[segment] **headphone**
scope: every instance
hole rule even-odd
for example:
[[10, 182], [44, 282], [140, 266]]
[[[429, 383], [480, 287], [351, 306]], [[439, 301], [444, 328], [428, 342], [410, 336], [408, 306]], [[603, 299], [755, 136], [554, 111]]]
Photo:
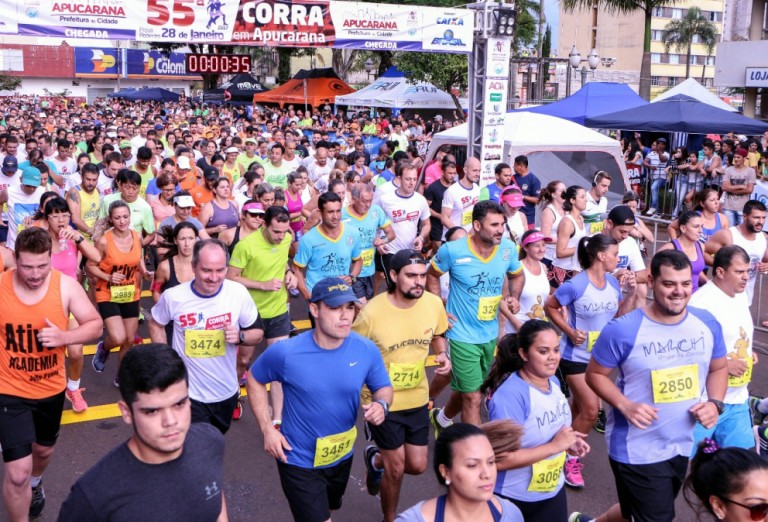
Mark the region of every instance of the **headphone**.
[[601, 170], [597, 171], [593, 179], [592, 183], [592, 187], [594, 187], [597, 185], [598, 177], [599, 177], [605, 174], [605, 172]]

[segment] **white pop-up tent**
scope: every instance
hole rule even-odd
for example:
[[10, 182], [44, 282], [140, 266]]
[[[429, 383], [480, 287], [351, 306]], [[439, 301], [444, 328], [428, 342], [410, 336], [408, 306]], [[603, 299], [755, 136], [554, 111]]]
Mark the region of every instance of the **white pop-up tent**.
[[695, 99], [701, 102], [718, 108], [732, 112], [737, 112], [737, 109], [724, 101], [703, 86], [695, 78], [689, 78], [661, 94], [652, 100], [651, 103], [655, 103], [679, 94], [685, 95]]
[[370, 85], [358, 91], [335, 97], [335, 104], [348, 106], [385, 108], [390, 109], [395, 116], [405, 109], [427, 109], [449, 111], [456, 111], [456, 105], [451, 95], [426, 82], [409, 83], [404, 73], [395, 66], [391, 67], [374, 82]]
[[[578, 124], [556, 117], [528, 112], [513, 112], [505, 114], [503, 161], [512, 166], [515, 157], [522, 154], [528, 157], [530, 171], [538, 176], [543, 186], [553, 180], [560, 180], [568, 186], [576, 184], [590, 187], [595, 173], [601, 169], [612, 176], [609, 201], [614, 202], [617, 196], [631, 189], [620, 145], [618, 141]], [[434, 135], [428, 149], [426, 161], [430, 160], [441, 145], [466, 146], [468, 137], [468, 124], [463, 124]], [[483, 178], [488, 183], [489, 173], [482, 173]]]

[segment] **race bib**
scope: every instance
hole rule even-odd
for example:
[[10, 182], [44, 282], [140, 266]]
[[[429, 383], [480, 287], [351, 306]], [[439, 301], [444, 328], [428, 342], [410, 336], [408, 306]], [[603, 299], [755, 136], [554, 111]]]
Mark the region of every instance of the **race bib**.
[[343, 432], [319, 438], [316, 441], [316, 448], [314, 460], [314, 467], [321, 467], [330, 465], [342, 459], [352, 451], [357, 434], [357, 430], [354, 425], [350, 430]]
[[135, 293], [135, 285], [121, 285], [119, 286], [111, 286], [110, 289], [111, 296], [110, 298], [110, 302], [117, 303], [129, 303], [134, 301]]
[[189, 357], [194, 358], [210, 358], [224, 356], [226, 349], [225, 332], [222, 330], [193, 330], [189, 329], [184, 331], [185, 354]]
[[745, 386], [751, 382], [752, 373], [753, 365], [753, 360], [751, 357], [746, 360], [747, 362], [747, 367], [744, 373], [740, 376], [729, 376], [728, 381], [728, 387], [733, 388]]
[[497, 315], [499, 304], [501, 300], [501, 294], [496, 296], [482, 297], [479, 300], [477, 315], [477, 319], [484, 321], [491, 321], [495, 319]]
[[700, 395], [698, 368], [697, 364], [692, 364], [665, 369], [653, 370], [651, 373], [653, 394], [654, 402], [658, 404], [663, 403], [671, 403], [697, 399]]
[[472, 209], [468, 210], [467, 210], [462, 213], [462, 226], [470, 225], [472, 222], [472, 213], [473, 213]]
[[591, 352], [601, 332], [597, 331], [589, 331], [588, 333], [587, 344], [587, 353]]
[[532, 465], [532, 476], [528, 488], [528, 492], [548, 493], [555, 491], [559, 483], [560, 476], [562, 472], [566, 456], [564, 451], [554, 458], [539, 461]]
[[600, 221], [600, 222], [591, 223], [590, 226], [590, 235], [593, 235], [602, 232], [604, 228], [604, 221]]
[[362, 250], [361, 254], [363, 266], [367, 267], [373, 264], [375, 250], [372, 248]]
[[389, 374], [392, 384], [395, 389], [409, 389], [418, 386], [424, 377], [424, 363], [390, 363], [389, 368]]

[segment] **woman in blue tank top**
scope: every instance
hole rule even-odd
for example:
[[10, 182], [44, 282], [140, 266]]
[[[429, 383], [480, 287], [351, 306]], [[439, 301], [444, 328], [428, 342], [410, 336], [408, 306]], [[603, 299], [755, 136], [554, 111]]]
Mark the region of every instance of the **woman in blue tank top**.
[[700, 285], [706, 284], [707, 278], [704, 269], [706, 268], [702, 245], [700, 238], [702, 234], [702, 225], [703, 219], [699, 214], [693, 211], [684, 211], [678, 219], [680, 233], [679, 237], [662, 246], [658, 251], [673, 249], [678, 250], [686, 254], [691, 263], [692, 269], [692, 293], [696, 291]]

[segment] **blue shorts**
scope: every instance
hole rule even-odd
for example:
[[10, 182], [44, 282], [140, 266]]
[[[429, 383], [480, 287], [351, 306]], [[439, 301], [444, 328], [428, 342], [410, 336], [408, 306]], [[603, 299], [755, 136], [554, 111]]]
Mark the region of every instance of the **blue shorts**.
[[720, 415], [716, 425], [710, 429], [706, 429], [698, 422], [694, 429], [694, 440], [693, 455], [698, 445], [705, 437], [712, 438], [720, 447], [737, 447], [749, 449], [754, 449], [755, 441], [752, 428], [752, 422], [748, 404], [725, 404], [724, 413]]

